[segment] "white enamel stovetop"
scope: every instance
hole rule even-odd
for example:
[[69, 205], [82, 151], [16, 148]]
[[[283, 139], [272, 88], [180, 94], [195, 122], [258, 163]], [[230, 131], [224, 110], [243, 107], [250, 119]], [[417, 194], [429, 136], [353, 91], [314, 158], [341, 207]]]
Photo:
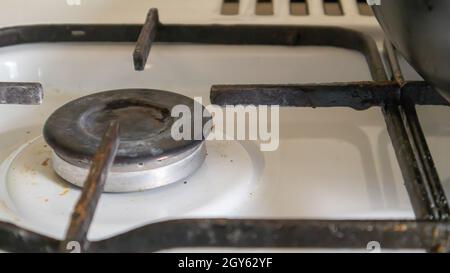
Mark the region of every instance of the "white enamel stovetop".
[[[280, 111], [280, 148], [273, 152], [259, 152], [257, 142], [208, 143], [209, 156], [204, 166], [187, 182], [151, 191], [127, 194], [103, 194], [89, 237], [93, 239], [104, 238], [140, 225], [166, 219], [192, 217], [263, 218], [316, 218], [339, 219], [408, 218], [413, 215], [380, 110], [374, 109], [362, 112], [346, 109], [305, 109], [285, 108]], [[135, 87], [169, 90], [192, 96], [202, 96], [205, 103], [209, 103], [209, 92], [211, 84], [282, 83], [307, 83], [369, 80], [370, 76], [363, 57], [354, 52], [335, 48], [262, 46], [155, 45], [152, 49], [149, 64], [144, 72], [134, 72], [132, 62], [133, 44], [23, 44], [0, 49], [0, 81], [37, 81], [43, 84], [45, 95], [44, 103], [39, 106], [0, 105], [0, 219], [61, 239], [80, 191], [57, 178], [51, 168], [50, 151], [41, 138], [42, 127], [47, 117], [59, 106], [75, 98], [98, 91]], [[275, 14], [271, 16], [254, 16], [253, 0], [241, 0], [241, 13], [235, 16], [220, 16], [221, 0], [193, 0], [189, 1], [159, 0], [124, 1], [118, 0], [84, 0], [79, 1], [49, 0], [44, 1], [4, 0], [0, 3], [0, 26], [46, 23], [142, 23], [149, 7], [158, 7], [162, 23], [310, 24], [336, 25], [358, 29], [371, 34], [381, 42], [381, 32], [374, 18], [358, 15], [352, 0], [342, 0], [346, 16], [324, 16], [318, 1], [310, 1], [310, 16], [292, 16], [288, 14], [287, 1], [275, 1]], [[420, 107], [419, 113], [431, 149], [446, 190], [450, 194], [450, 170], [447, 165], [450, 157], [450, 110], [442, 107]], [[418, 79], [417, 75], [404, 63], [407, 79]]]

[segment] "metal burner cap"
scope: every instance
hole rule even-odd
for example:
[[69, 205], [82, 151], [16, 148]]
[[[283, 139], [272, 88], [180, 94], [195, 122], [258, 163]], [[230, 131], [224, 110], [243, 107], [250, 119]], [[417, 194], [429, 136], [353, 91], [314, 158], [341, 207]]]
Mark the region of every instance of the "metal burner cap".
[[[145, 89], [124, 89], [98, 93], [80, 98], [66, 104], [54, 112], [48, 119], [44, 127], [44, 137], [47, 142], [61, 159], [78, 167], [87, 168], [100, 143], [103, 134], [110, 120], [117, 118], [120, 122], [120, 143], [113, 167], [117, 171], [136, 171], [144, 169], [146, 165], [152, 170], [156, 165], [161, 166], [166, 160], [168, 165], [182, 159], [182, 154], [189, 154], [203, 143], [202, 131], [194, 136], [194, 106], [203, 112], [204, 107], [192, 99], [182, 95], [166, 91]], [[171, 116], [172, 108], [177, 105], [185, 105], [191, 110], [191, 140], [175, 140], [171, 135], [171, 128], [177, 118]], [[199, 122], [203, 125], [211, 118], [204, 118], [200, 117]]]

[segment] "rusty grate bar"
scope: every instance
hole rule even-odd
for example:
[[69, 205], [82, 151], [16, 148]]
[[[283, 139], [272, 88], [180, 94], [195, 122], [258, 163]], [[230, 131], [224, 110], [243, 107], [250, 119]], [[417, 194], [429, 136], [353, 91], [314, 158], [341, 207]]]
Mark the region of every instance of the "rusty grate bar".
[[[233, 219], [181, 219], [151, 224], [107, 239], [89, 243], [88, 252], [151, 252], [175, 248], [188, 247], [208, 247], [293, 248], [309, 248], [350, 249], [363, 250], [370, 241], [378, 241], [385, 250], [402, 249], [426, 249], [436, 252], [450, 252], [450, 222], [398, 220], [381, 221], [309, 220], [255, 220]], [[0, 223], [0, 249], [17, 252], [58, 252], [60, 242], [54, 239], [49, 238], [9, 224]]]
[[[437, 171], [430, 151], [426, 142], [426, 139], [420, 124], [416, 110], [414, 101], [410, 97], [403, 100], [403, 102], [399, 107], [409, 139], [412, 144], [413, 152], [417, 162], [417, 166], [424, 182], [422, 186], [420, 195], [426, 198], [429, 205], [429, 209], [428, 213], [433, 219], [440, 220], [445, 220], [449, 219], [450, 211], [449, 205]], [[391, 70], [392, 78], [401, 86], [405, 85], [405, 81], [400, 67], [396, 52], [391, 42], [385, 41], [384, 46], [388, 61], [389, 69]]]
[[75, 207], [68, 230], [67, 231], [65, 241], [60, 245], [60, 249], [63, 253], [65, 251], [70, 242], [76, 242], [80, 244], [81, 251], [85, 251], [87, 249], [88, 245], [87, 235], [94, 216], [97, 205], [104, 188], [107, 177], [114, 160], [119, 143], [119, 122], [116, 120], [110, 123], [105, 133], [98, 149], [92, 160], [92, 164], [89, 171], [86, 181], [83, 187], [81, 196]]
[[146, 21], [137, 40], [135, 48], [133, 54], [133, 58], [135, 70], [139, 71], [144, 70], [152, 44], [155, 38], [157, 31], [159, 23], [158, 9], [151, 9], [148, 13]]
[[449, 106], [450, 104], [444, 99], [428, 84], [421, 82], [410, 82], [402, 86], [394, 81], [387, 81], [385, 82], [363, 82], [343, 83], [321, 84], [303, 84], [277, 85], [273, 84], [263, 85], [215, 85], [211, 87], [210, 98], [212, 103], [219, 105], [276, 105], [290, 107], [348, 107], [358, 110], [365, 110], [372, 107], [380, 107], [387, 101], [397, 100], [401, 94], [408, 93], [408, 99], [418, 105], [444, 105]]

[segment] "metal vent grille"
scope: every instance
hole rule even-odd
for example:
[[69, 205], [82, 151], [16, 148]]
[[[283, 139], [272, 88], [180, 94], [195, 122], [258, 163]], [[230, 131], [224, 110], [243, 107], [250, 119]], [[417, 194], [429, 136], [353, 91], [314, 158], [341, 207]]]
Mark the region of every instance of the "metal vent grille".
[[309, 14], [308, 8], [308, 4], [306, 0], [291, 0], [290, 3], [290, 14], [293, 15], [299, 15], [304, 16]]
[[357, 0], [357, 2], [358, 10], [361, 15], [368, 16], [372, 16], [374, 15], [371, 8], [370, 7], [365, 0]]
[[256, 6], [255, 9], [255, 14], [258, 15], [273, 15], [274, 13], [272, 0], [257, 0]]
[[223, 2], [221, 12], [222, 15], [237, 15], [239, 12], [239, 0], [223, 0]]
[[344, 14], [341, 3], [339, 0], [324, 0], [323, 5], [324, 12], [326, 15], [333, 16], [343, 16]]
[[282, 15], [295, 16], [306, 16], [314, 14], [320, 14], [328, 16], [345, 16], [349, 15], [374, 16], [371, 9], [365, 0], [279, 0], [275, 1], [271, 0], [222, 0], [221, 11], [221, 15], [243, 15], [245, 9], [249, 9], [251, 6], [251, 14], [259, 16], [267, 16], [276, 15], [280, 13], [286, 13]]

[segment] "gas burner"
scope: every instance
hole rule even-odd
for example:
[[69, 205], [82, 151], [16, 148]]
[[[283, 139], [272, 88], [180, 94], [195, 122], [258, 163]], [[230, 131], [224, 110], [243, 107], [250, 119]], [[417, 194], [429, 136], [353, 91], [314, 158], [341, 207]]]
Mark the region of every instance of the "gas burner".
[[[204, 107], [194, 100], [185, 96], [166, 91], [146, 89], [123, 89], [98, 93], [80, 98], [70, 102], [55, 111], [48, 119], [44, 127], [44, 138], [53, 150], [53, 167], [57, 174], [69, 182], [81, 187], [86, 179], [92, 158], [101, 141], [103, 133], [111, 120], [119, 120], [120, 126], [120, 143], [114, 163], [105, 186], [105, 192], [126, 192], [144, 190], [158, 187], [183, 180], [197, 170], [205, 160], [206, 150], [203, 139], [203, 132], [197, 133], [192, 130], [191, 137], [187, 140], [175, 140], [171, 134], [171, 129], [177, 118], [171, 116], [172, 108], [178, 105], [185, 105], [193, 114], [197, 108], [203, 113]], [[191, 124], [194, 129], [195, 115], [191, 115]], [[205, 124], [210, 118], [201, 118], [201, 125]]]

